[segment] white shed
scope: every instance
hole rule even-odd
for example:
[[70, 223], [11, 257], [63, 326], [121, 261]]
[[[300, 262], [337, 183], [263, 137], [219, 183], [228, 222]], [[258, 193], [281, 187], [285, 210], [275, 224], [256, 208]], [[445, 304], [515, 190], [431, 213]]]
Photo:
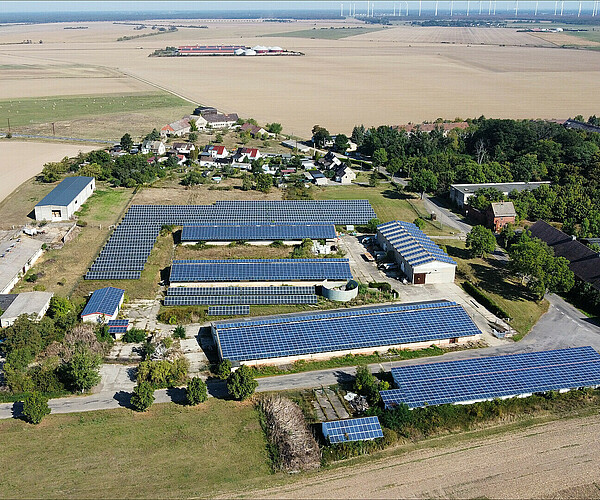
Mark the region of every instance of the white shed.
[[60, 183], [35, 206], [35, 216], [36, 220], [58, 221], [70, 219], [73, 215], [89, 197], [95, 189], [95, 178], [91, 177], [76, 176], [66, 178]]

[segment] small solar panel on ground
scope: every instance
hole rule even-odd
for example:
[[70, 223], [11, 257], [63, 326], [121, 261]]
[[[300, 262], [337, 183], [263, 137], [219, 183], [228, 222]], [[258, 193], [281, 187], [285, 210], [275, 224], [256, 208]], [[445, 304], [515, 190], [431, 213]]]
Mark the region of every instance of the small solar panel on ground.
[[370, 440], [383, 437], [383, 432], [377, 416], [367, 417], [335, 421], [323, 422], [322, 427], [323, 435], [329, 440], [331, 444], [353, 441]]
[[584, 387], [592, 387], [600, 385], [600, 355], [590, 346], [586, 347], [484, 357], [454, 361], [430, 363], [393, 368], [392, 373], [398, 389], [379, 392], [387, 408], [404, 402], [411, 408], [452, 403], [463, 403], [556, 390], [563, 390]]
[[245, 315], [249, 314], [250, 310], [249, 306], [241, 306], [214, 306], [208, 308], [208, 315], [213, 316], [241, 315]]

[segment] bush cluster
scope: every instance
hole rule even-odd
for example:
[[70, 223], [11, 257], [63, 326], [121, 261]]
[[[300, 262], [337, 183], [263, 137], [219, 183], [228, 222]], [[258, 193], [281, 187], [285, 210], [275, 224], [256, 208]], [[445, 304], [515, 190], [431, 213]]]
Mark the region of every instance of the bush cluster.
[[139, 364], [137, 374], [137, 380], [138, 384], [145, 382], [150, 383], [155, 389], [169, 387], [186, 382], [189, 367], [189, 363], [186, 358], [181, 357], [172, 361], [165, 360], [149, 361], [143, 361]]

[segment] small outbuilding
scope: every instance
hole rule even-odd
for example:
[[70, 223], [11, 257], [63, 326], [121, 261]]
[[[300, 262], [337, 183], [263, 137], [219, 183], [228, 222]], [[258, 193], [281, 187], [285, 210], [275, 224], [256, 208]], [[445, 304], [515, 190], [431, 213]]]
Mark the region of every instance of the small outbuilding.
[[455, 276], [456, 262], [452, 259], [423, 232], [415, 224], [401, 221], [393, 221], [388, 223], [382, 224], [377, 227], [377, 239], [378, 243], [384, 251], [393, 253], [396, 262], [409, 281], [414, 284], [453, 283]]
[[494, 232], [500, 232], [503, 228], [509, 224], [514, 224], [517, 216], [514, 206], [512, 202], [499, 202], [495, 203], [491, 203], [487, 213], [487, 218], [488, 226], [493, 229]]
[[73, 215], [89, 197], [95, 189], [95, 178], [91, 177], [77, 176], [66, 178], [60, 183], [35, 206], [35, 220], [58, 221], [70, 219]]
[[106, 287], [94, 291], [91, 296], [81, 315], [82, 322], [101, 323], [105, 323], [111, 320], [115, 320], [117, 317], [124, 299], [124, 290], [113, 287]]
[[12, 325], [20, 315], [26, 315], [37, 321], [41, 320], [48, 310], [53, 293], [35, 291], [21, 293], [13, 297], [8, 306], [0, 318], [0, 325], [4, 328]]

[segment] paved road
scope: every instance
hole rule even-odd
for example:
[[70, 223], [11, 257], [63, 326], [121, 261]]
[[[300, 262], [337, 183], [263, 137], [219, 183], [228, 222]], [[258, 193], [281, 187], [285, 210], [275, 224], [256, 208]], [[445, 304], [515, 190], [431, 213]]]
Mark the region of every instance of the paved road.
[[[42, 139], [55, 140], [77, 142], [93, 143], [110, 144], [117, 144], [120, 140], [107, 140], [93, 139], [77, 138], [69, 137], [53, 136], [41, 135], [19, 134], [12, 134], [12, 137], [17, 138], [25, 138]], [[0, 133], [0, 137], [4, 137], [7, 135], [4, 133]]]

